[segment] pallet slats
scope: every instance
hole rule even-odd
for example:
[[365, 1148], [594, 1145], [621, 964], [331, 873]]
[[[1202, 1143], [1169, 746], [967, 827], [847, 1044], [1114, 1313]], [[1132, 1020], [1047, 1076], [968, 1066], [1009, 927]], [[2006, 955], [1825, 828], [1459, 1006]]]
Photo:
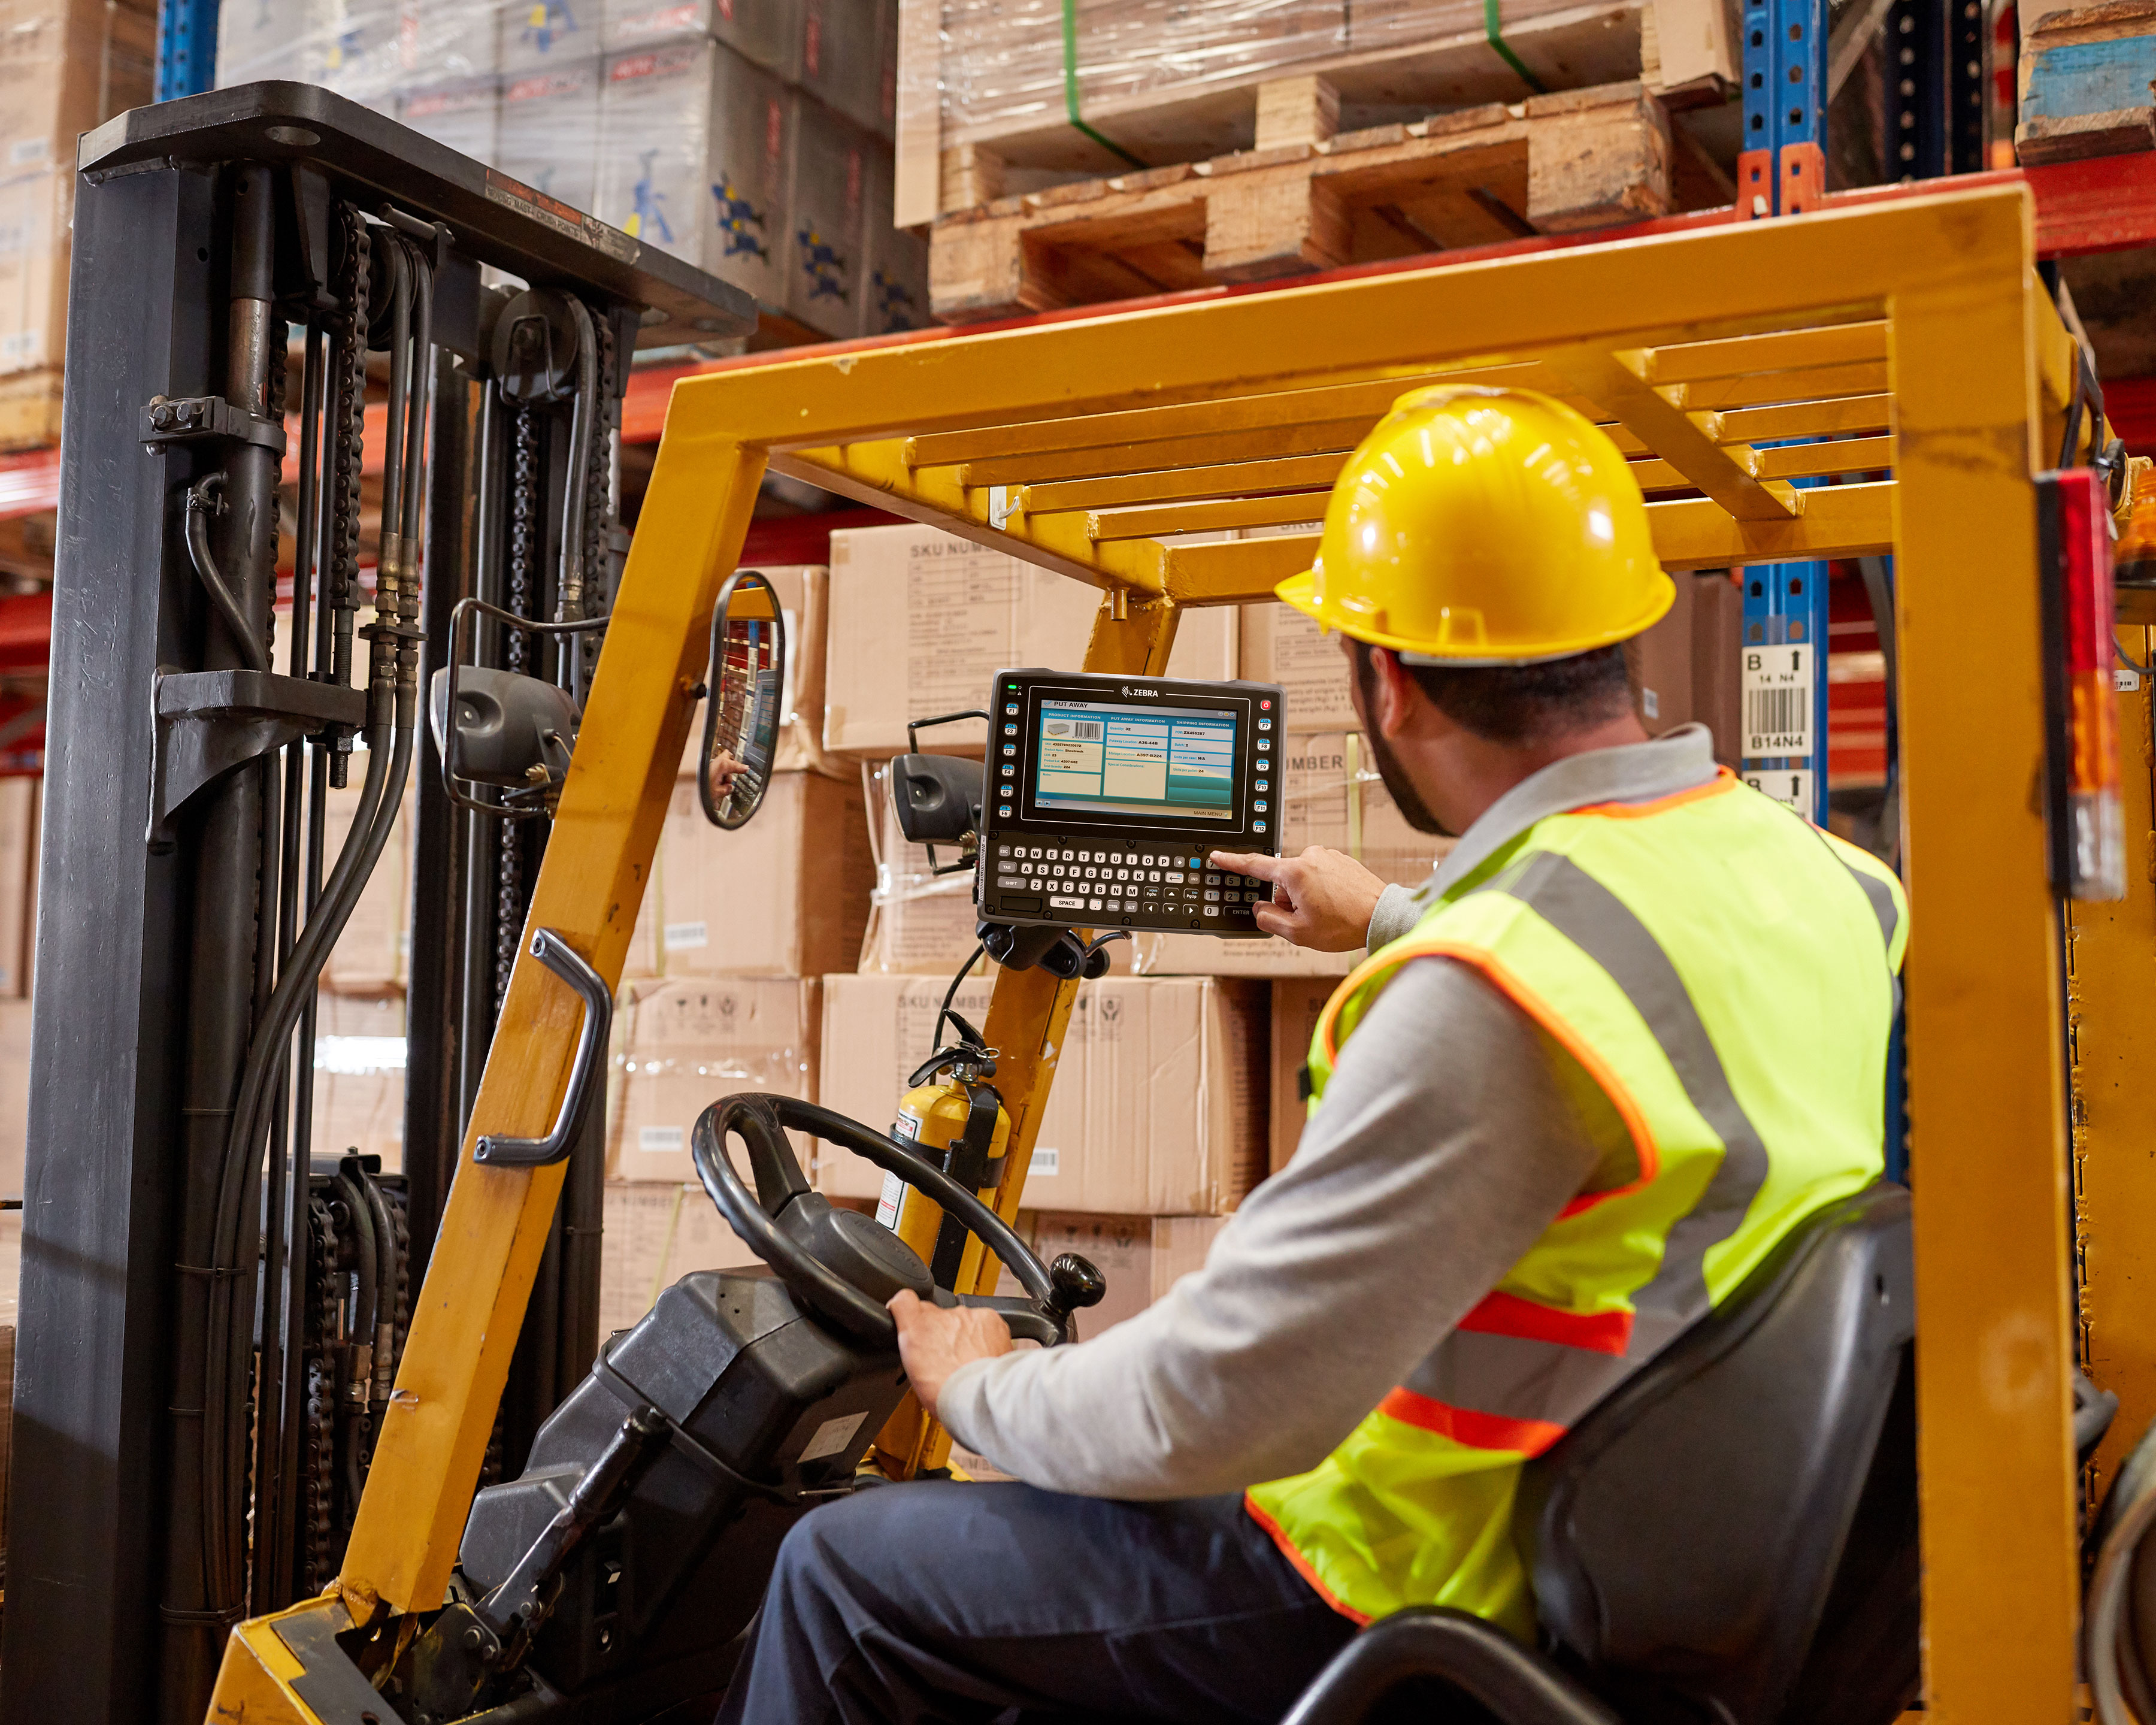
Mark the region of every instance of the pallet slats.
[[1571, 233], [1671, 211], [1671, 133], [1661, 100], [1636, 80], [1449, 113], [1409, 126], [1394, 125], [998, 199], [939, 219], [931, 235], [931, 300], [935, 316], [947, 321], [977, 321], [1189, 287], [1269, 279], [1536, 233]]

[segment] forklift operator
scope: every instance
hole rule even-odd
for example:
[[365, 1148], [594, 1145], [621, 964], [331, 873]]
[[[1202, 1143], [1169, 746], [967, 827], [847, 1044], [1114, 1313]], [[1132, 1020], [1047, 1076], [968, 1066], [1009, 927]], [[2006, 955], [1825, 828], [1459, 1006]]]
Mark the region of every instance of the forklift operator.
[[1672, 604], [1639, 488], [1611, 439], [1568, 406], [1524, 391], [1447, 387], [1405, 395], [1349, 460], [1330, 498], [1315, 568], [1281, 584], [1280, 597], [1346, 637], [1357, 711], [1386, 787], [1408, 821], [1460, 841], [1419, 891], [1387, 886], [1339, 852], [1215, 859], [1275, 884], [1260, 926], [1318, 950], [1370, 949], [1321, 1014], [1306, 1073], [1312, 1112], [1293, 1160], [1247, 1199], [1195, 1272], [1147, 1311], [1081, 1346], [1017, 1351], [993, 1313], [892, 1300], [911, 1386], [955, 1438], [1024, 1483], [919, 1482], [862, 1491], [808, 1514], [789, 1534], [721, 1718], [767, 1725], [1085, 1717], [1271, 1721], [1363, 1625], [1408, 1604], [1455, 1606], [1528, 1636], [1536, 1610], [1511, 1518], [1521, 1467], [1726, 1296], [1798, 1221], [1881, 1175], [1886, 1066], [1907, 917], [1892, 872], [1719, 769], [1698, 725], [1650, 740], [1633, 713], [1622, 647]]

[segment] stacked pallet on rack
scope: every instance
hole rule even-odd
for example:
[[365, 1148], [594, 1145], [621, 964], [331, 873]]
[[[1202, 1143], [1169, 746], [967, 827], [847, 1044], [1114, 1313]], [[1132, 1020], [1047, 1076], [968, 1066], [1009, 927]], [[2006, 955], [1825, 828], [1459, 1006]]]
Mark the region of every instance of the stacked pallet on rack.
[[0, 0], [0, 451], [33, 448], [58, 440], [76, 138], [108, 116], [149, 100], [154, 71], [155, 5], [107, 5], [104, 0]]
[[1167, 9], [1101, 0], [1070, 20], [1047, 0], [904, 0], [900, 28], [897, 220], [932, 225], [930, 299], [939, 320], [967, 320], [1281, 275], [1542, 234], [1561, 234], [1731, 201], [1726, 171], [1670, 120], [1671, 109], [1723, 101], [1738, 77], [1736, 35], [1722, 0], [1509, 0], [1502, 8], [1455, 0], [1348, 8], [1332, 0], [1255, 6], [1232, 0]]
[[762, 568], [779, 598], [789, 649], [783, 742], [762, 808], [745, 828], [723, 832], [704, 819], [695, 778], [701, 735], [691, 732], [624, 973], [608, 1097], [608, 1155], [601, 1301], [602, 1331], [626, 1327], [647, 1310], [660, 1291], [688, 1271], [752, 1263], [696, 1183], [690, 1139], [696, 1117], [719, 1096], [753, 1088], [817, 1101], [823, 975], [854, 962], [865, 931], [873, 875], [860, 780], [851, 762], [835, 761], [823, 750], [824, 633], [830, 578], [819, 566]]
[[595, 214], [631, 235], [749, 290], [764, 307], [767, 336], [793, 341], [882, 333], [926, 321], [926, 247], [892, 223], [896, 0], [612, 0], [593, 7], [505, 0], [268, 0], [222, 12], [218, 81], [228, 85], [279, 77], [322, 83], [481, 162], [541, 196]]

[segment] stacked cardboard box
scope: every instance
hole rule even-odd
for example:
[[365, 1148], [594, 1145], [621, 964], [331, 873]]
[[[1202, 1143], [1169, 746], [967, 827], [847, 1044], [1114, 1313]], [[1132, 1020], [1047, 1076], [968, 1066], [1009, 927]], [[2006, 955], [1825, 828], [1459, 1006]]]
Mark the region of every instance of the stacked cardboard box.
[[[1028, 1166], [1024, 1193], [1027, 1203], [1060, 1211], [1117, 1215], [1212, 1216], [1230, 1212], [1266, 1171], [1266, 995], [1263, 984], [1225, 978], [1111, 977], [1082, 984], [1056, 1060], [1056, 1077]], [[909, 1075], [932, 1050], [930, 1035], [947, 983], [925, 977], [842, 973], [824, 978], [823, 1040], [828, 1059], [820, 1086], [824, 1105], [874, 1124], [892, 1119]], [[831, 1196], [870, 1199], [881, 1195], [883, 1175], [850, 1153], [826, 1151], [817, 1164], [818, 1187]], [[952, 1006], [978, 1026], [988, 1011], [991, 983], [977, 979], [959, 987]]]
[[219, 82], [228, 85], [275, 77], [316, 82], [386, 113], [535, 188], [747, 289], [767, 307], [817, 334], [844, 337], [912, 327], [927, 321], [926, 245], [892, 225], [896, 0], [249, 0], [220, 14]]
[[834, 762], [822, 748], [827, 571], [818, 566], [763, 569], [778, 597], [789, 647], [780, 752], [762, 808], [747, 826], [728, 833], [703, 818], [694, 776], [701, 747], [701, 728], [691, 728], [624, 972], [608, 1096], [608, 1216], [602, 1269], [610, 1323], [631, 1322], [648, 1307], [653, 1289], [739, 1249], [696, 1182], [689, 1140], [696, 1117], [722, 1095], [753, 1089], [817, 1099], [821, 977], [857, 962], [869, 912], [873, 871], [861, 782], [854, 763]]
[[101, 0], [0, 0], [0, 449], [27, 448], [57, 439], [60, 369], [64, 355], [74, 157], [77, 136], [114, 114], [150, 100], [155, 56], [155, 8], [108, 6]]

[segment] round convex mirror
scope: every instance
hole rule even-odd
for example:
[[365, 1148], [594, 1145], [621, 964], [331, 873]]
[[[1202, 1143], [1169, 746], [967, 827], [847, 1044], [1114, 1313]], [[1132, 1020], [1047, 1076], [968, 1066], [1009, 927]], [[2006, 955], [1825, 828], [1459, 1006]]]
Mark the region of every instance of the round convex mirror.
[[712, 614], [705, 715], [698, 767], [699, 796], [706, 818], [724, 829], [739, 829], [756, 814], [767, 787], [777, 750], [785, 673], [784, 624], [776, 593], [762, 574], [741, 569], [721, 588]]

